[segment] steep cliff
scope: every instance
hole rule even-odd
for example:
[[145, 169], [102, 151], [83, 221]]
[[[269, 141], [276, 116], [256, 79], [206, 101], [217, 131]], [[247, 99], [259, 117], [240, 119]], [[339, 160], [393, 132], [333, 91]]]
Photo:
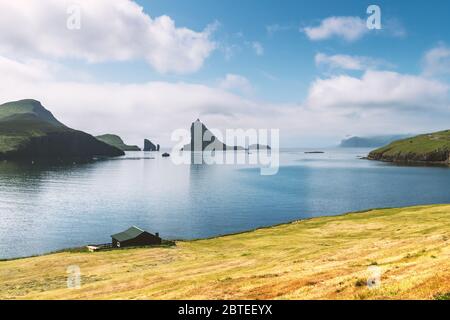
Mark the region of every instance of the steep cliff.
[[147, 139], [145, 139], [144, 142], [144, 151], [159, 151], [156, 145], [149, 140]]
[[225, 144], [221, 141], [198, 119], [191, 124], [190, 132], [191, 134], [191, 142], [183, 147], [182, 150], [186, 151], [199, 152], [205, 151], [206, 149], [210, 150], [214, 149], [215, 150], [227, 151], [232, 150], [245, 150], [245, 148], [240, 146], [229, 146]]

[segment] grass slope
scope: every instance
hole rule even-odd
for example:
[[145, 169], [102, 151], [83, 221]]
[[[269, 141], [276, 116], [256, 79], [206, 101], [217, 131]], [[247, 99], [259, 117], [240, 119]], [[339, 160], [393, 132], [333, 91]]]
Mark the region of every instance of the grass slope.
[[57, 120], [52, 114], [42, 106], [40, 102], [32, 99], [19, 100], [21, 101], [10, 102], [0, 105], [0, 120], [4, 120], [13, 116], [22, 115], [32, 115], [36, 118], [56, 126], [64, 127], [64, 125]]
[[396, 141], [386, 146], [373, 151], [369, 155], [369, 159], [389, 161], [406, 162], [432, 162], [449, 164], [450, 150], [450, 130], [428, 134], [421, 135], [411, 138]]
[[[239, 234], [204, 240], [180, 242], [174, 248], [150, 248], [126, 249], [94, 253], [66, 252], [37, 257], [0, 262], [0, 298], [5, 299], [349, 299], [446, 299], [450, 290], [450, 205], [384, 209], [333, 217], [321, 217]], [[82, 275], [82, 285], [80, 289], [66, 289], [67, 266], [79, 265]], [[368, 274], [368, 266], [378, 266], [382, 271], [381, 286], [377, 289], [368, 289], [365, 285]]]
[[122, 151], [99, 141], [90, 135], [67, 127], [56, 119], [49, 111], [45, 109], [39, 101], [29, 99], [6, 103], [0, 106], [0, 159], [24, 159], [47, 158], [53, 160], [63, 158], [90, 158], [93, 156], [118, 156], [123, 155]]
[[141, 151], [141, 150], [138, 146], [126, 145], [120, 137], [116, 135], [110, 134], [106, 134], [104, 135], [96, 136], [97, 139], [101, 141], [117, 148], [123, 151]]
[[19, 101], [6, 103], [0, 106], [0, 153], [13, 152], [28, 142], [30, 138], [37, 137], [41, 137], [51, 132], [62, 132], [70, 130], [54, 118], [52, 114], [43, 108], [39, 101], [28, 99]]

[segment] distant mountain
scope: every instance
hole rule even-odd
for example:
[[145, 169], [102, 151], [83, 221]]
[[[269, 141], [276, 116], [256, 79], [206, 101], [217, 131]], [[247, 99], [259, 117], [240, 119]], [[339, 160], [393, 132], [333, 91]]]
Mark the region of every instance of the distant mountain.
[[44, 108], [39, 101], [29, 99], [6, 103], [0, 106], [0, 159], [30, 160], [45, 159], [57, 161], [67, 159], [87, 160], [97, 157], [119, 156], [124, 154], [123, 151], [102, 142], [90, 135], [86, 133], [69, 128], [60, 122], [53, 116], [51, 112]]
[[373, 151], [367, 157], [372, 160], [378, 160], [390, 162], [407, 163], [419, 163], [430, 164], [434, 163], [439, 164], [445, 164], [450, 165], [450, 130], [421, 135], [396, 141], [388, 145]]
[[342, 140], [339, 147], [346, 148], [374, 148], [383, 146], [397, 140], [406, 138], [411, 135], [387, 135], [385, 136], [359, 137], [357, 136]]
[[123, 151], [141, 151], [141, 150], [138, 146], [134, 145], [126, 145], [122, 139], [118, 135], [110, 134], [103, 134], [105, 135], [96, 136], [97, 139], [107, 144], [115, 147]]
[[204, 151], [208, 148], [209, 149], [220, 150], [224, 151], [231, 150], [245, 150], [245, 148], [240, 146], [228, 146], [221, 141], [216, 137], [213, 134], [198, 118], [196, 121], [191, 124], [190, 133], [191, 131], [191, 142], [183, 147], [182, 150], [187, 151], [200, 152]]

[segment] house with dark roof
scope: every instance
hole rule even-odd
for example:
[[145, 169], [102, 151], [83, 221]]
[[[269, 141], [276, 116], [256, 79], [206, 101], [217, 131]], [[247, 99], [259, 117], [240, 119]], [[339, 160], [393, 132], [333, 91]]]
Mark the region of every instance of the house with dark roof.
[[112, 248], [120, 248], [134, 246], [159, 245], [161, 244], [161, 239], [158, 233], [152, 234], [137, 227], [134, 226], [124, 231], [113, 235], [112, 236]]

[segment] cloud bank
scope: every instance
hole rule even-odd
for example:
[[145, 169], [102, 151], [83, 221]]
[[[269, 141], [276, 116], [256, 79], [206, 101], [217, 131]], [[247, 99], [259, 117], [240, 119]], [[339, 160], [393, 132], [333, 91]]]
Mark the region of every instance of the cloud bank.
[[450, 74], [450, 48], [441, 43], [440, 45], [428, 51], [425, 55], [423, 63], [424, 65], [424, 75], [431, 77], [434, 76], [446, 75]]
[[388, 71], [380, 71], [368, 70], [359, 78], [346, 75], [335, 76], [325, 79], [318, 79], [311, 85], [307, 100], [307, 105], [313, 108], [324, 108], [345, 109], [349, 108], [358, 109], [379, 108], [399, 111], [407, 109], [411, 109], [415, 110], [420, 109], [432, 111], [436, 109], [448, 110], [449, 105], [448, 102], [449, 86], [439, 81], [419, 76], [402, 74]]
[[[38, 57], [77, 59], [82, 59], [89, 62], [122, 61], [137, 59], [145, 59], [157, 72], [183, 74], [195, 72], [201, 68], [204, 62], [217, 46], [211, 39], [214, 24], [199, 32], [184, 28], [177, 27], [171, 17], [163, 16], [153, 18], [143, 12], [143, 8], [134, 2], [126, 0], [80, 0], [76, 1], [79, 11], [70, 12], [74, 2], [66, 0], [50, 0], [40, 1], [16, 0], [16, 1], [0, 1], [0, 11], [2, 15], [0, 22], [0, 55], [28, 57], [32, 54]], [[71, 29], [67, 27], [68, 19], [78, 12], [79, 14], [80, 29]]]
[[307, 27], [302, 29], [310, 40], [317, 41], [329, 39], [333, 37], [338, 37], [350, 42], [360, 39], [363, 36], [369, 31], [364, 20], [358, 17], [353, 17], [329, 17], [321, 21], [319, 25], [312, 27]]

